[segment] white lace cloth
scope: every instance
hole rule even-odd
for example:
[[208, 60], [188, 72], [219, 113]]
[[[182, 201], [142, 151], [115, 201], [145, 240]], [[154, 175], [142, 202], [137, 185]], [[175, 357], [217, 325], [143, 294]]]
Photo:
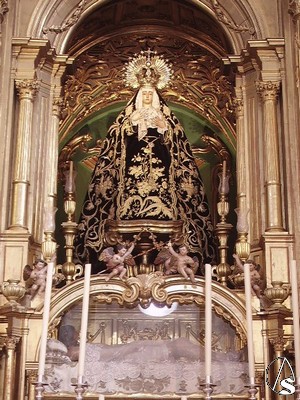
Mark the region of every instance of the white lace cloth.
[[[185, 338], [172, 341], [139, 341], [128, 344], [111, 346], [96, 344], [87, 344], [87, 349], [85, 367], [85, 378], [89, 386], [88, 392], [101, 393], [155, 393], [165, 394], [170, 393], [185, 394], [200, 393], [199, 383], [203, 383], [205, 376], [205, 365], [202, 352], [199, 346], [192, 343]], [[246, 391], [244, 386], [247, 382], [247, 374], [248, 368], [247, 363], [234, 360], [235, 354], [219, 354], [214, 355], [215, 359], [212, 363], [212, 382], [217, 385], [214, 389], [214, 393], [225, 393], [238, 394]], [[47, 384], [46, 390], [54, 392], [75, 392], [72, 383], [76, 383], [77, 375], [77, 362], [70, 362], [66, 364], [48, 364], [46, 371]]]

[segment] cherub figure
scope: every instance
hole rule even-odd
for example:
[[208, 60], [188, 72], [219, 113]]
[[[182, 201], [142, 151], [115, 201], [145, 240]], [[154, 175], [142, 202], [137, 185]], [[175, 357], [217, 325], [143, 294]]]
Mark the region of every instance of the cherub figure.
[[[261, 297], [262, 293], [261, 286], [260, 288], [261, 282], [261, 277], [258, 270], [259, 270], [260, 266], [258, 266], [255, 262], [251, 260], [247, 260], [246, 263], [249, 264], [250, 272], [251, 286], [253, 294], [254, 294], [259, 298]], [[233, 254], [233, 259], [234, 257], [237, 267], [241, 270], [239, 271], [244, 272], [244, 265], [237, 254]]]
[[132, 256], [130, 256], [134, 248], [134, 244], [133, 242], [127, 250], [126, 246], [121, 244], [117, 246], [117, 253], [115, 253], [113, 247], [109, 247], [103, 250], [98, 260], [106, 262], [107, 271], [111, 271], [109, 275], [104, 279], [107, 281], [114, 276], [118, 275], [122, 280], [127, 271], [125, 264], [133, 260]]
[[165, 268], [165, 274], [168, 275], [172, 274], [177, 273], [181, 274], [184, 278], [189, 279], [195, 284], [195, 272], [198, 267], [198, 261], [196, 257], [193, 258], [188, 255], [188, 249], [186, 245], [180, 245], [177, 253], [173, 248], [171, 241], [167, 243], [167, 248], [163, 248], [155, 259], [154, 264], [159, 264], [163, 263]]
[[[261, 277], [259, 272], [260, 266], [256, 264], [253, 260], [247, 260], [246, 263], [250, 265], [250, 276], [252, 292], [254, 294], [257, 296], [260, 302], [260, 305], [262, 309], [267, 309], [273, 305], [273, 302], [269, 299], [264, 294], [261, 288]], [[244, 272], [244, 264], [236, 254], [233, 254], [233, 258], [235, 259], [236, 265], [240, 270], [243, 274]]]
[[33, 265], [33, 268], [28, 265], [25, 266], [23, 272], [23, 277], [27, 291], [30, 295], [32, 301], [36, 296], [44, 295], [46, 285], [47, 267], [47, 263], [41, 259], [37, 259]]

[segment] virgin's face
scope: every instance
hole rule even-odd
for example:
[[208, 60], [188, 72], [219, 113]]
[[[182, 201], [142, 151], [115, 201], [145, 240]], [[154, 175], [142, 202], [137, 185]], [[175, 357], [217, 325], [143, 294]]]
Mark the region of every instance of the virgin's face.
[[143, 90], [142, 93], [142, 97], [143, 105], [150, 105], [152, 104], [153, 96], [153, 91], [151, 90]]

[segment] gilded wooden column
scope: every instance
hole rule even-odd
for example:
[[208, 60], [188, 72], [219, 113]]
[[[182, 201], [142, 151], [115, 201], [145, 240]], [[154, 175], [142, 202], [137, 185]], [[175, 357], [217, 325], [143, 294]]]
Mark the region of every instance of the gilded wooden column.
[[[278, 336], [274, 338], [271, 338], [270, 341], [272, 344], [274, 348], [274, 360], [276, 360], [274, 363], [274, 377], [277, 377], [280, 372], [282, 364], [282, 359], [279, 357], [283, 357], [284, 346], [286, 342], [283, 337], [283, 329], [282, 332], [278, 332]], [[275, 397], [275, 398], [279, 400], [283, 400], [287, 398], [286, 397], [277, 393], [276, 392]], [[275, 389], [279, 393], [282, 388], [280, 384], [280, 379], [279, 379], [275, 388]]]
[[[262, 318], [262, 328], [261, 333], [263, 342], [264, 360], [264, 370], [266, 371], [271, 361], [270, 354], [270, 344], [268, 334], [268, 329], [267, 322], [266, 318]], [[271, 394], [269, 389], [264, 380], [265, 388], [265, 400], [270, 400], [271, 398]], [[261, 313], [262, 315], [265, 313]]]
[[5, 383], [5, 375], [4, 377], [5, 369], [5, 360], [6, 356], [5, 353], [5, 338], [4, 336], [0, 336], [0, 400], [3, 400]]
[[280, 87], [280, 82], [276, 81], [269, 81], [267, 82], [261, 81], [257, 83], [257, 91], [261, 96], [263, 104], [263, 128], [262, 130], [264, 134], [264, 159], [265, 179], [266, 201], [266, 231], [274, 231], [276, 232], [283, 231], [283, 229], [281, 190], [280, 169], [279, 148], [278, 128], [277, 117], [277, 100]]
[[27, 206], [30, 166], [31, 133], [32, 129], [33, 101], [39, 87], [37, 80], [16, 80], [16, 86], [20, 103], [19, 112], [17, 138], [16, 142], [15, 159], [13, 178], [12, 209], [11, 216], [11, 221], [9, 229], [28, 229], [27, 222]]
[[245, 151], [246, 146], [245, 139], [245, 135], [243, 127], [244, 113], [244, 106], [243, 99], [236, 97], [233, 102], [233, 105], [235, 109], [236, 117], [236, 124], [237, 144], [236, 159], [237, 181], [237, 204], [240, 209], [246, 210], [247, 207], [246, 202], [246, 174]]
[[26, 377], [28, 390], [27, 394], [28, 398], [28, 400], [35, 400], [35, 384], [37, 383], [38, 379], [38, 373], [37, 369], [31, 369], [26, 371]]
[[52, 201], [52, 205], [54, 208], [56, 204], [57, 188], [57, 180], [58, 158], [58, 140], [59, 124], [61, 116], [61, 110], [63, 103], [63, 99], [60, 97], [55, 97], [53, 101], [52, 112], [50, 134], [49, 143], [49, 156], [48, 161], [49, 161], [47, 173], [48, 175], [48, 195]]
[[5, 385], [4, 387], [3, 400], [15, 400], [15, 391], [17, 387], [15, 380], [15, 354], [16, 346], [19, 341], [19, 337], [9, 336], [4, 339], [4, 343], [6, 350], [6, 359], [4, 377]]

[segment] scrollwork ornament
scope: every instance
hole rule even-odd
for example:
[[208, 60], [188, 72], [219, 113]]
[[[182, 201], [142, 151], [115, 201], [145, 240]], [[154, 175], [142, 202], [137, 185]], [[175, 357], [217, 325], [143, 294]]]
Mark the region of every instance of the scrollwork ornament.
[[99, 303], [113, 304], [115, 302], [119, 305], [121, 306], [124, 305], [124, 299], [123, 294], [109, 293], [107, 294], [101, 293], [94, 297], [94, 301], [96, 301]]
[[161, 302], [162, 302], [166, 301], [168, 294], [165, 288], [161, 287], [160, 284], [159, 285], [155, 285], [152, 290], [153, 294], [153, 298], [158, 301]]
[[300, 16], [300, 0], [290, 0], [289, 4], [289, 8], [288, 11], [292, 16], [293, 21], [296, 23]]
[[16, 80], [15, 83], [18, 95], [19, 95], [20, 100], [24, 99], [28, 99], [33, 100], [37, 93], [39, 89], [40, 85], [38, 81], [34, 80], [25, 79], [23, 80]]
[[[132, 304], [134, 304], [138, 298], [139, 292], [140, 291], [139, 286], [137, 282], [131, 282], [133, 283], [127, 286], [130, 286], [126, 288], [122, 295], [122, 300], [127, 303]], [[128, 285], [128, 280], [127, 283]], [[131, 279], [130, 277], [129, 279]]]
[[3, 22], [5, 14], [9, 11], [8, 5], [8, 1], [6, 0], [0, 0], [0, 25]]
[[[154, 292], [159, 295], [158, 288], [164, 283], [164, 279], [160, 272], [156, 272], [148, 275], [144, 274], [139, 275], [136, 277], [132, 277], [127, 280], [127, 285], [131, 287], [133, 291], [133, 295], [138, 289], [138, 296], [142, 305], [149, 305]], [[133, 302], [136, 298], [131, 295], [130, 302]], [[126, 297], [126, 301], [128, 301], [127, 299]], [[125, 300], [125, 295], [124, 298]]]
[[43, 28], [43, 33], [46, 34], [49, 32], [57, 33], [61, 33], [67, 30], [71, 27], [76, 24], [82, 14], [82, 13], [87, 2], [87, 0], [81, 0], [71, 16], [63, 24], [59, 26], [55, 26], [55, 25], [48, 28]]
[[255, 33], [255, 29], [253, 27], [249, 27], [245, 25], [238, 25], [231, 20], [227, 14], [226, 16], [225, 10], [221, 8], [221, 7], [220, 3], [216, 0], [211, 0], [211, 4], [217, 18], [219, 22], [220, 22], [227, 26], [228, 28], [233, 30], [237, 32], [247, 32], [247, 30], [252, 37]]
[[280, 82], [276, 81], [269, 81], [265, 82], [263, 81], [260, 81], [256, 82], [256, 88], [258, 93], [261, 97], [263, 101], [267, 101], [270, 100], [275, 102], [277, 100], [280, 89]]

